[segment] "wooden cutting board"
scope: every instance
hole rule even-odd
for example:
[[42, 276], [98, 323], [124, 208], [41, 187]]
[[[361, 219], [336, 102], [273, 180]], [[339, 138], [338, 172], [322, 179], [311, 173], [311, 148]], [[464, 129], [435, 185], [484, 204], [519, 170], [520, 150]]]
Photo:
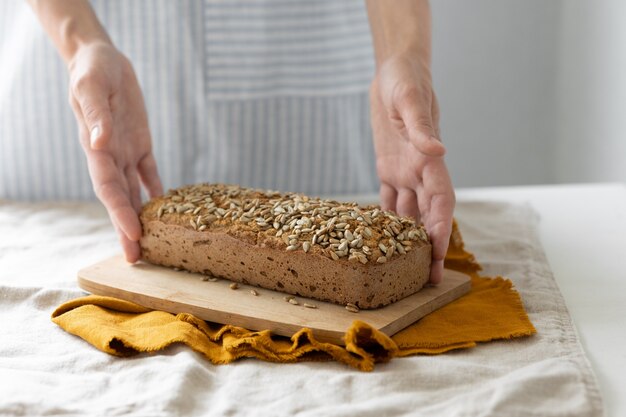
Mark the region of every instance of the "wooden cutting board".
[[[230, 289], [230, 281], [222, 280], [215, 282], [203, 281], [201, 275], [180, 271], [141, 262], [130, 266], [121, 256], [115, 256], [78, 271], [78, 283], [81, 288], [94, 294], [114, 297], [130, 301], [152, 309], [177, 313], [186, 312], [208, 321], [239, 326], [252, 330], [270, 330], [275, 334], [290, 336], [304, 327], [312, 329], [317, 340], [342, 344], [345, 332], [354, 320], [361, 320], [390, 336], [418, 320], [422, 317], [467, 293], [470, 288], [470, 277], [452, 270], [445, 270], [443, 282], [435, 287], [427, 287], [415, 294], [383, 308], [352, 313], [339, 305], [298, 297], [299, 305], [293, 305], [283, 300], [286, 294], [270, 290], [240, 284], [237, 290]], [[304, 302], [316, 305], [316, 310], [302, 306]], [[253, 288], [259, 296], [251, 294]]]

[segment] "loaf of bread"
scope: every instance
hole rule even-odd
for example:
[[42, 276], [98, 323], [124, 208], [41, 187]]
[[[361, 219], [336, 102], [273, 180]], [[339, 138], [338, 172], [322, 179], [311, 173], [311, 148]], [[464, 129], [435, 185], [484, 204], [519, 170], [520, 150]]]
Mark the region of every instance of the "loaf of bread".
[[366, 206], [308, 197], [304, 195], [251, 189], [221, 184], [200, 184], [170, 190], [167, 195], [146, 202], [140, 217], [144, 229], [140, 242], [143, 259], [152, 263], [177, 268], [296, 295], [346, 305], [350, 303], [363, 309], [378, 308], [417, 292], [430, 278], [431, 246], [425, 230], [408, 217], [400, 217], [377, 206]]

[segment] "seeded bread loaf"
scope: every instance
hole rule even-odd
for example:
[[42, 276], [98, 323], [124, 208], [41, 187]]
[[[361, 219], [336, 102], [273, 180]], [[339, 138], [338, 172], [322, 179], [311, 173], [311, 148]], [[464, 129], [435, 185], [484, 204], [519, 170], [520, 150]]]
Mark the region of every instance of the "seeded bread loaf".
[[410, 218], [397, 216], [376, 206], [363, 206], [313, 198], [298, 194], [285, 194], [218, 184], [199, 184], [168, 191], [167, 195], [151, 200], [144, 206], [140, 218], [144, 229], [140, 243], [143, 259], [151, 263], [178, 268], [292, 294], [345, 305], [351, 303], [363, 309], [378, 308], [417, 292], [429, 279], [431, 248], [426, 232]]

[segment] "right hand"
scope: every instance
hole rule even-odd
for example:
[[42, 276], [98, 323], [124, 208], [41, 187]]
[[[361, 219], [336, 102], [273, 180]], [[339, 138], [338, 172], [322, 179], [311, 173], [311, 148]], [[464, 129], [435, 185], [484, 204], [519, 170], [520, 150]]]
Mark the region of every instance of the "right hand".
[[112, 45], [105, 41], [81, 46], [69, 62], [70, 87], [69, 100], [78, 123], [81, 144], [87, 158], [89, 172], [96, 195], [106, 208], [119, 237], [127, 261], [133, 263], [140, 258], [139, 240], [143, 231], [138, 216], [141, 209], [140, 181], [151, 198], [162, 194], [163, 190], [152, 151], [151, 139], [143, 97], [136, 77], [130, 62]]
[[413, 56], [398, 56], [388, 58], [380, 66], [370, 88], [371, 115], [377, 170], [381, 184], [380, 189], [381, 205], [384, 209], [395, 211], [402, 216], [412, 216], [418, 223], [423, 222], [432, 241], [432, 259], [430, 275], [430, 283], [437, 284], [442, 281], [444, 270], [444, 261], [450, 239], [455, 198], [454, 190], [444, 160], [445, 148], [438, 139], [439, 109], [432, 86], [429, 66]]

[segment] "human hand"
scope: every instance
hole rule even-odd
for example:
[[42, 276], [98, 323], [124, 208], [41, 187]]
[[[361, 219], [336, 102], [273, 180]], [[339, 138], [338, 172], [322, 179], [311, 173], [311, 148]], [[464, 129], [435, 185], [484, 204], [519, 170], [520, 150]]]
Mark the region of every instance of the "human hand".
[[140, 180], [150, 197], [160, 196], [163, 192], [151, 146], [151, 138], [142, 94], [130, 62], [112, 45], [106, 42], [96, 42], [80, 47], [69, 62], [70, 87], [69, 100], [78, 123], [81, 144], [87, 158], [89, 171], [95, 193], [106, 208], [119, 237], [127, 261], [132, 263], [140, 258], [139, 240], [143, 231], [138, 216], [141, 207]]
[[381, 182], [380, 197], [382, 207], [404, 216], [410, 216], [423, 223], [432, 241], [433, 247], [430, 282], [436, 284], [441, 281], [443, 274], [443, 261], [448, 248], [455, 197], [449, 174], [444, 161], [445, 148], [439, 140], [439, 109], [432, 85], [429, 67], [418, 60], [402, 56], [387, 58], [379, 68], [370, 88], [371, 120], [373, 130], [377, 171]]

